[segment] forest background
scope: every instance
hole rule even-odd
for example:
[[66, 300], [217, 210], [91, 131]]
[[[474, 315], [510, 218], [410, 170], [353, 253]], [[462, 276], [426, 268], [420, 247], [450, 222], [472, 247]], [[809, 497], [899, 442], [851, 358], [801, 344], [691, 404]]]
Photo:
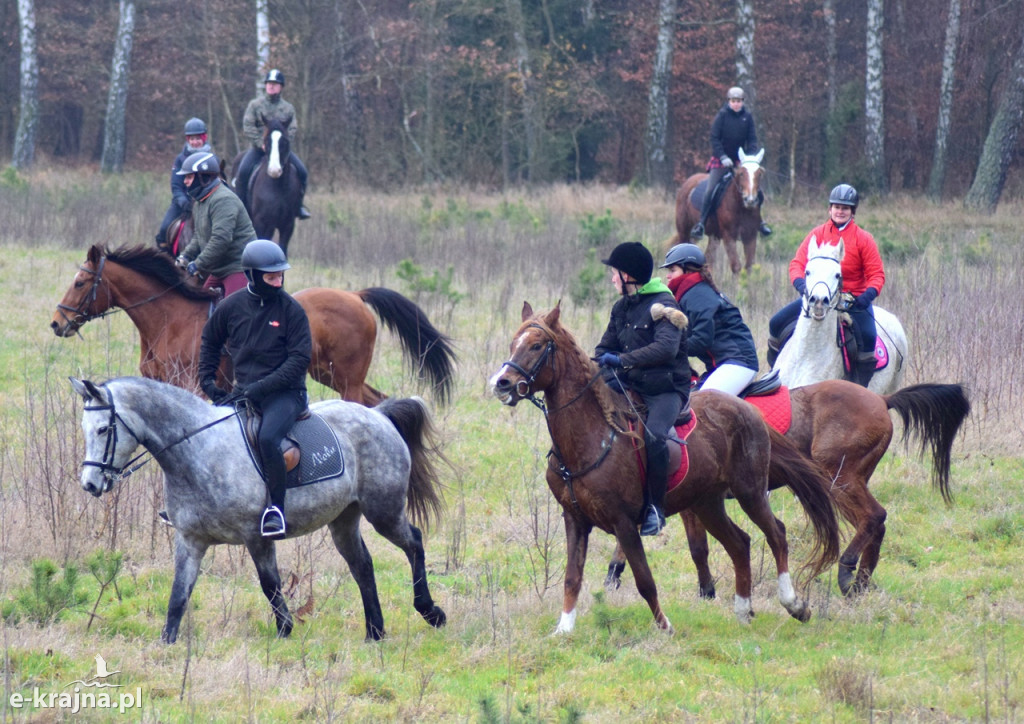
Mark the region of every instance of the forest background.
[[[265, 68], [278, 67], [287, 75], [284, 97], [296, 106], [300, 128], [297, 150], [311, 169], [312, 184], [328, 191], [353, 183], [382, 189], [443, 180], [500, 189], [526, 182], [655, 183], [666, 187], [703, 167], [710, 153], [707, 128], [729, 85], [743, 84], [756, 117], [775, 196], [812, 197], [841, 179], [869, 192], [928, 192], [934, 199], [966, 197], [979, 168], [991, 173], [978, 207], [994, 206], [1000, 194], [1021, 195], [1019, 126], [1024, 115], [1024, 15], [1017, 0], [866, 0], [854, 3], [817, 0], [711, 2], [707, 0], [379, 0], [311, 0], [283, 3], [256, 0], [186, 3], [158, 0], [85, 3], [2, 0], [0, 4], [0, 85], [8, 102], [0, 117], [0, 156], [19, 168], [40, 162], [64, 166], [96, 165], [110, 142], [124, 145], [107, 169], [163, 170], [180, 147], [182, 124], [193, 115], [207, 120], [215, 149], [228, 158], [243, 147], [241, 115]], [[26, 87], [26, 47], [35, 53], [37, 85]], [[26, 140], [19, 127], [28, 97], [35, 134]], [[106, 127], [111, 116], [123, 119], [116, 134]]]

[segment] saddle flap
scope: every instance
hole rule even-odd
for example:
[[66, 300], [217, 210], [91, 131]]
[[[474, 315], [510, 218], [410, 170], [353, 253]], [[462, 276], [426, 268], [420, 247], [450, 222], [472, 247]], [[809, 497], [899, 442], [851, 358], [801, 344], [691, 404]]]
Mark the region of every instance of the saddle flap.
[[[344, 473], [345, 467], [341, 446], [333, 429], [321, 418], [306, 408], [280, 444], [285, 461], [289, 488], [315, 483]], [[258, 448], [258, 430], [261, 417], [250, 410], [239, 413], [239, 421], [250, 457], [260, 474], [264, 475]]]

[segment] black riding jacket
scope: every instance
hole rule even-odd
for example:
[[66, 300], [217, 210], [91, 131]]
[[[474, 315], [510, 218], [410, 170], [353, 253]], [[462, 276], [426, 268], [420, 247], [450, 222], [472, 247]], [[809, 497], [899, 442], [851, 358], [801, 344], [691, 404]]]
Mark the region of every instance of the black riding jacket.
[[716, 291], [705, 281], [700, 281], [683, 292], [679, 299], [679, 305], [689, 320], [688, 355], [701, 359], [709, 373], [723, 363], [737, 364], [755, 371], [759, 369], [759, 362], [753, 337], [740, 312], [724, 295]]
[[711, 126], [711, 140], [714, 156], [720, 158], [725, 155], [732, 159], [734, 163], [739, 163], [738, 151], [741, 147], [747, 155], [754, 154], [759, 150], [759, 146], [753, 117], [745, 107], [739, 112], [734, 111], [726, 104], [716, 115]]
[[233, 362], [236, 381], [247, 387], [257, 384], [263, 396], [283, 390], [305, 391], [307, 370], [310, 364], [312, 349], [311, 333], [306, 313], [298, 302], [282, 290], [267, 300], [256, 294], [250, 286], [225, 298], [217, 307], [203, 329], [198, 373], [200, 382], [215, 379], [222, 347], [226, 346]]

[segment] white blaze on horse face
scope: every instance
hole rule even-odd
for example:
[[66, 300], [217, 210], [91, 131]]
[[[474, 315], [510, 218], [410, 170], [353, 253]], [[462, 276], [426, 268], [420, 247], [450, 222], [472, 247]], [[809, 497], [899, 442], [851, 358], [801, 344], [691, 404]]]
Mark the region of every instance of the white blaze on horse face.
[[741, 148], [738, 152], [741, 167], [746, 175], [741, 189], [745, 208], [753, 208], [757, 205], [759, 185], [760, 164], [764, 156], [764, 149], [760, 150], [757, 154], [749, 155]]
[[[490, 378], [488, 382], [493, 392], [503, 403], [507, 404], [511, 398], [511, 395], [498, 393], [497, 384], [499, 380], [506, 372], [508, 368], [507, 364], [502, 364], [498, 371]], [[515, 339], [511, 346], [511, 355], [510, 359], [515, 357], [525, 342], [526, 332]]]
[[276, 179], [281, 176], [283, 171], [279, 148], [279, 143], [281, 136], [281, 132], [276, 130], [271, 133], [271, 148], [268, 160], [267, 168], [267, 172], [269, 176]]

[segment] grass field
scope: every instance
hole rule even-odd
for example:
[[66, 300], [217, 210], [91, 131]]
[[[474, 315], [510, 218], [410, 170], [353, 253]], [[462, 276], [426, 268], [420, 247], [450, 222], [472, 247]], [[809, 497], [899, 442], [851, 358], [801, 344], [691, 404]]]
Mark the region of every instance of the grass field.
[[[598, 532], [592, 538], [579, 618], [573, 635], [552, 636], [560, 610], [565, 547], [561, 518], [542, 477], [549, 443], [540, 412], [525, 404], [509, 411], [492, 398], [485, 383], [506, 357], [524, 299], [543, 310], [562, 300], [564, 323], [590, 348], [602, 330], [613, 293], [598, 259], [622, 240], [643, 240], [659, 255], [672, 229], [671, 202], [657, 194], [610, 188], [555, 187], [503, 196], [469, 190], [434, 190], [388, 195], [353, 189], [333, 196], [310, 194], [313, 217], [294, 236], [287, 288], [388, 286], [414, 299], [455, 341], [460, 359], [454, 401], [433, 409], [453, 468], [445, 470], [447, 514], [425, 537], [432, 595], [448, 614], [447, 628], [431, 630], [414, 611], [405, 556], [367, 527], [364, 537], [374, 558], [388, 638], [367, 645], [358, 590], [325, 532], [279, 544], [278, 555], [292, 611], [306, 607], [290, 639], [279, 640], [248, 555], [239, 547], [216, 547], [207, 555], [177, 644], [159, 644], [171, 584], [173, 534], [154, 517], [161, 504], [162, 475], [151, 464], [99, 500], [78, 487], [81, 406], [66, 381], [68, 374], [98, 380], [137, 373], [138, 337], [124, 313], [89, 323], [78, 338], [57, 339], [48, 327], [56, 305], [91, 243], [148, 244], [166, 203], [163, 177], [40, 174], [0, 177], [0, 303], [6, 314], [0, 333], [0, 631], [4, 671], [0, 721], [344, 721], [589, 722], [1024, 721], [1024, 562], [1024, 504], [1021, 497], [1024, 382], [1017, 368], [1024, 349], [1019, 272], [1024, 262], [1024, 207], [1008, 202], [991, 218], [911, 199], [863, 203], [857, 218], [880, 242], [889, 277], [879, 303], [900, 317], [909, 334], [912, 358], [904, 382], [964, 382], [974, 409], [954, 449], [952, 508], [930, 487], [928, 466], [895, 441], [874, 476], [871, 489], [889, 513], [875, 590], [853, 600], [839, 596], [833, 571], [808, 585], [814, 616], [804, 625], [789, 617], [776, 600], [774, 566], [763, 538], [735, 506], [729, 510], [753, 538], [756, 616], [750, 627], [737, 624], [732, 612], [732, 568], [720, 547], [711, 549], [719, 599], [702, 602], [679, 522], [645, 545], [675, 636], [657, 631], [628, 571], [617, 592], [601, 585], [614, 540]], [[734, 279], [719, 265], [718, 282], [743, 311], [763, 355], [769, 316], [792, 297], [785, 270], [794, 249], [824, 209], [766, 207], [776, 234], [761, 247], [754, 272]], [[99, 653], [125, 693], [141, 692], [141, 704], [124, 712], [32, 706], [33, 696], [75, 692], [73, 682], [91, 677]], [[369, 382], [392, 395], [428, 394], [404, 366], [396, 339], [382, 332]], [[810, 550], [799, 505], [788, 493], [777, 493], [771, 505], [788, 527], [795, 570]], [[312, 384], [314, 399], [331, 397], [329, 390]]]

